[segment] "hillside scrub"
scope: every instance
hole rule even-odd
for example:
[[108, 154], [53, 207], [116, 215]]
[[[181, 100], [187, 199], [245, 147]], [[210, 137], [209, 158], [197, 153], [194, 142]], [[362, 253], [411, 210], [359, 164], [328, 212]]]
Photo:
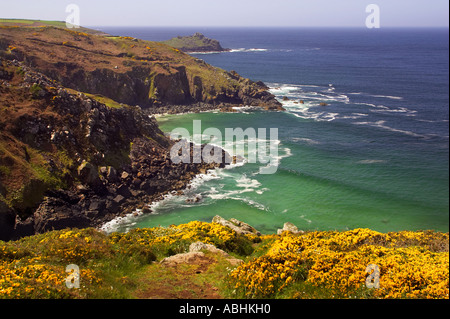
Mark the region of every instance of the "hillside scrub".
[[[168, 276], [173, 272], [158, 263], [166, 257], [186, 252], [190, 244], [199, 241], [214, 245], [244, 261], [240, 265], [231, 267], [224, 259], [207, 257], [220, 265], [210, 269], [202, 280], [204, 285], [217, 287], [219, 295], [224, 298], [440, 298], [448, 298], [449, 271], [448, 234], [429, 231], [380, 233], [367, 229], [357, 229], [343, 232], [335, 231], [316, 231], [293, 235], [287, 232], [280, 235], [238, 235], [231, 229], [215, 223], [193, 222], [176, 226], [134, 229], [126, 233], [113, 233], [108, 235], [91, 228], [81, 230], [69, 229], [45, 233], [7, 242], [0, 242], [0, 298], [137, 298], [145, 295], [145, 286], [154, 289], [158, 277], [153, 273], [163, 273]], [[80, 289], [67, 289], [65, 267], [70, 264], [76, 264], [80, 270]], [[379, 289], [369, 289], [365, 285], [368, 275], [365, 268], [370, 264], [377, 264], [380, 270]], [[185, 265], [186, 277], [176, 279], [186, 285], [197, 277], [189, 276]]]

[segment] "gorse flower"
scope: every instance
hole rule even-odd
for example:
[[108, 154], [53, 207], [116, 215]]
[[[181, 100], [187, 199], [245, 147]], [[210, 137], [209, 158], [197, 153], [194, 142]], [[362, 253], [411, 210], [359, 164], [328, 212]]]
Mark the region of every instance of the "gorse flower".
[[[227, 268], [226, 281], [236, 297], [253, 298], [291, 297], [300, 298], [311, 296], [311, 291], [324, 291], [333, 298], [449, 298], [449, 272], [448, 233], [402, 231], [384, 234], [367, 229], [356, 229], [344, 232], [332, 231], [316, 231], [295, 235], [286, 232], [281, 235], [237, 235], [233, 230], [219, 224], [194, 221], [176, 226], [134, 229], [126, 233], [114, 233], [107, 235], [93, 229], [55, 231], [5, 243], [0, 241], [0, 298], [95, 298], [96, 289], [102, 289], [110, 294], [113, 286], [127, 283], [127, 272], [117, 273], [117, 277], [111, 285], [111, 271], [124, 264], [127, 271], [130, 264], [138, 266], [148, 265], [151, 261], [187, 251], [191, 243], [200, 241], [242, 256], [255, 255], [235, 268]], [[65, 270], [71, 263], [80, 267], [80, 289], [68, 289], [64, 283], [68, 275]], [[369, 289], [365, 285], [369, 275], [366, 271], [367, 265], [377, 265], [379, 269], [379, 289]], [[287, 290], [291, 294], [283, 295]]]
[[[431, 232], [405, 232], [384, 234], [366, 229], [357, 229], [345, 232], [311, 232], [300, 235], [283, 235], [276, 240], [266, 254], [241, 265], [229, 274], [229, 280], [233, 287], [247, 298], [265, 298], [273, 296], [294, 282], [304, 282], [310, 285], [328, 289], [336, 296], [348, 297], [350, 292], [364, 289], [367, 276], [366, 269], [367, 265], [374, 264], [380, 268], [380, 288], [371, 290], [371, 296], [377, 298], [448, 298], [449, 290], [449, 262], [448, 245], [446, 251], [437, 252], [429, 251], [438, 234]], [[448, 242], [448, 234], [441, 234], [440, 242]], [[404, 247], [407, 243], [415, 245]]]

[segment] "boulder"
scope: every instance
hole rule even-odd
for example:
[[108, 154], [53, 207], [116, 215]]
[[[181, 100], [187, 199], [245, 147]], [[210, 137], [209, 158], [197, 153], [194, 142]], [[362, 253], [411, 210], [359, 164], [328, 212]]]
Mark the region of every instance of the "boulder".
[[300, 230], [293, 224], [289, 222], [286, 222], [283, 227], [282, 229], [278, 229], [277, 232], [278, 235], [280, 235], [284, 232], [286, 231], [295, 234], [300, 234], [305, 232], [301, 230]]
[[123, 173], [122, 171], [121, 178], [122, 180], [126, 180], [130, 175], [128, 172], [124, 171]]
[[113, 183], [118, 181], [117, 171], [112, 166], [108, 166], [110, 167], [107, 167], [107, 172], [106, 177], [108, 181]]
[[243, 222], [236, 219], [227, 220], [222, 217], [218, 215], [217, 215], [212, 219], [212, 223], [217, 223], [229, 228], [235, 231], [237, 234], [242, 235], [251, 234], [259, 236], [261, 235], [261, 233], [251, 226]]
[[116, 198], [120, 196], [123, 199], [121, 200], [125, 199], [120, 195], [119, 195], [113, 200], [107, 200], [106, 203], [106, 210], [113, 214], [118, 212], [119, 208], [120, 200], [116, 201]]
[[122, 195], [123, 197], [128, 198], [132, 196], [132, 195], [129, 189], [126, 185], [123, 184], [118, 187], [116, 192], [118, 195]]
[[198, 262], [198, 260], [206, 259], [207, 258], [203, 252], [190, 252], [186, 253], [178, 254], [168, 257], [164, 258], [160, 263], [167, 266], [175, 266], [179, 264], [188, 264]]
[[121, 204], [125, 199], [125, 197], [121, 195], [117, 195], [113, 200], [113, 202], [115, 202], [117, 204]]
[[84, 162], [77, 168], [78, 176], [81, 182], [90, 186], [97, 186], [101, 184], [101, 181], [99, 177], [98, 172], [96, 167], [90, 163], [86, 161], [82, 161]]
[[243, 260], [230, 256], [229, 254], [211, 244], [206, 244], [202, 242], [195, 242], [191, 244], [189, 248], [189, 252], [195, 252], [208, 251], [212, 253], [219, 254], [225, 258], [231, 265], [235, 266], [243, 262]]

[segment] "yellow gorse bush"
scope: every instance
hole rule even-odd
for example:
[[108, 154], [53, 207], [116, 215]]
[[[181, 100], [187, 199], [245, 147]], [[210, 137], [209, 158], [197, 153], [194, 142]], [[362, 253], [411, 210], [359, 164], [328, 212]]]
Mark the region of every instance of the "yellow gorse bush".
[[196, 241], [201, 241], [209, 244], [213, 244], [221, 248], [227, 248], [232, 249], [235, 244], [236, 234], [231, 229], [216, 223], [210, 223], [195, 221], [175, 226], [137, 229], [133, 229], [126, 233], [113, 233], [110, 237], [111, 243], [128, 243], [147, 247], [151, 247], [158, 244], [164, 244], [168, 245], [177, 244], [189, 244]]
[[[300, 293], [291, 293], [297, 289], [305, 286], [326, 290], [333, 297], [344, 298], [353, 296], [377, 298], [449, 298], [449, 272], [448, 233], [403, 231], [384, 234], [367, 229], [356, 229], [344, 232], [332, 231], [318, 231], [295, 235], [286, 232], [281, 235], [265, 235], [260, 237], [252, 235], [240, 236], [230, 229], [219, 224], [195, 221], [176, 226], [134, 229], [126, 233], [115, 233], [107, 235], [93, 229], [55, 231], [10, 242], [0, 242], [0, 298], [94, 298], [97, 287], [110, 294], [112, 285], [119, 285], [130, 264], [145, 265], [156, 259], [186, 251], [192, 242], [201, 241], [241, 255], [253, 253], [252, 243], [260, 242], [252, 258], [229, 271], [227, 279], [232, 291], [245, 298], [267, 298], [280, 296], [287, 291], [292, 291], [287, 297], [301, 297]], [[65, 284], [68, 274], [65, 267], [70, 264], [77, 264], [80, 269], [80, 289], [68, 289]], [[365, 283], [369, 275], [366, 271], [367, 265], [376, 265], [380, 268], [378, 289], [367, 289]], [[120, 265], [127, 265], [116, 281], [105, 275], [112, 268], [116, 269]]]
[[[57, 231], [31, 237], [34, 242], [28, 243], [27, 238], [15, 242], [5, 243], [0, 241], [0, 298], [77, 298], [82, 297], [81, 290], [69, 290], [66, 286], [66, 279], [68, 275], [65, 270], [66, 266], [73, 263], [86, 264], [102, 254], [106, 253], [105, 249], [99, 244], [99, 237], [94, 241], [91, 236], [101, 234], [92, 229], [76, 230]], [[81, 284], [85, 286], [97, 285], [101, 284], [101, 276], [94, 270], [84, 266], [80, 271]]]
[[[369, 275], [366, 271], [366, 267], [371, 264], [379, 266], [380, 271], [380, 289], [370, 289], [370, 296], [377, 298], [449, 298], [449, 259], [448, 248], [438, 252], [431, 251], [438, 235], [432, 232], [404, 232], [384, 234], [366, 229], [357, 229], [344, 232], [311, 232], [300, 235], [285, 234], [275, 241], [266, 254], [241, 265], [229, 274], [229, 279], [234, 289], [249, 298], [269, 298], [294, 282], [303, 282], [330, 290], [336, 296], [345, 298], [356, 291], [364, 289], [366, 280]], [[440, 234], [439, 242], [448, 242], [448, 234]]]

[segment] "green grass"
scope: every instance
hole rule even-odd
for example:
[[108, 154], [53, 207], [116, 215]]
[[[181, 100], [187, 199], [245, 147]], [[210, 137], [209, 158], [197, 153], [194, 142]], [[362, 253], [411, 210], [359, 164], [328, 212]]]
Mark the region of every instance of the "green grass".
[[66, 27], [66, 22], [61, 21], [41, 20], [20, 19], [0, 19], [0, 24], [10, 24], [30, 26], [47, 26]]
[[0, 24], [3, 23], [10, 23], [25, 24], [29, 25], [34, 23], [38, 20], [34, 20], [16, 19], [0, 19]]

